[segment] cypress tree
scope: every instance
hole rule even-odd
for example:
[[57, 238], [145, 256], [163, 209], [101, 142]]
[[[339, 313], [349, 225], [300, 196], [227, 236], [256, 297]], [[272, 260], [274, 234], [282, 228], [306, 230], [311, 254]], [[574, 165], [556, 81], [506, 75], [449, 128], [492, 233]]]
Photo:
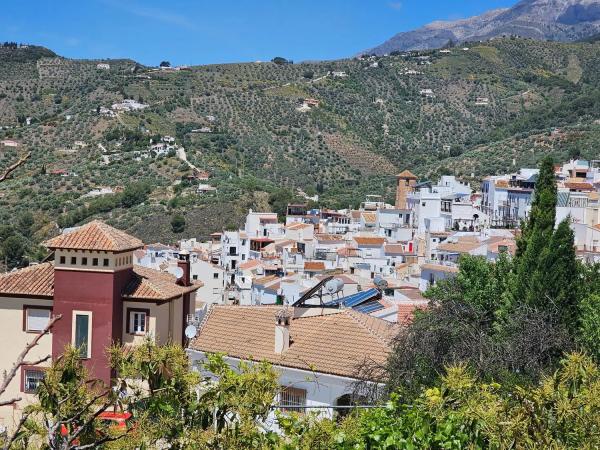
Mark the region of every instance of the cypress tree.
[[556, 308], [557, 313], [564, 324], [574, 332], [577, 326], [580, 281], [579, 276], [580, 271], [574, 244], [574, 235], [569, 224], [571, 219], [567, 218], [561, 221], [553, 235], [549, 246], [544, 250], [536, 276], [537, 281], [530, 295], [534, 295], [538, 298], [532, 298], [531, 301]]
[[552, 238], [555, 221], [557, 197], [557, 191], [555, 182], [553, 161], [549, 156], [542, 160], [536, 185], [530, 214], [522, 229], [522, 234], [518, 242], [516, 267], [517, 271], [517, 279], [514, 296], [517, 302], [524, 301], [528, 303], [537, 302], [538, 297], [532, 285], [533, 281], [538, 278], [537, 272], [544, 269], [540, 264], [545, 250], [550, 244]]
[[524, 256], [531, 236], [535, 230], [541, 230], [546, 234], [551, 233], [555, 223], [555, 219], [557, 198], [557, 190], [555, 180], [553, 161], [551, 157], [547, 156], [541, 161], [539, 174], [537, 179], [530, 213], [527, 220], [522, 223], [521, 228], [522, 233], [521, 237], [518, 241], [517, 256]]

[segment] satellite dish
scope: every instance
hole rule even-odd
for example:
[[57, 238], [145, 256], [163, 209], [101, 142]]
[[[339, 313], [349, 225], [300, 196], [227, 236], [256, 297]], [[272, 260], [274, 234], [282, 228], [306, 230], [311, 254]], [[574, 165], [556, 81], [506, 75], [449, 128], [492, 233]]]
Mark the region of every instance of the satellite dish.
[[375, 276], [373, 280], [374, 285], [380, 289], [384, 289], [387, 288], [388, 284], [388, 282], [380, 276]]
[[173, 273], [177, 279], [181, 279], [183, 277], [184, 273], [183, 269], [180, 267], [176, 267], [175, 269], [174, 267]]
[[185, 329], [185, 336], [189, 339], [193, 339], [195, 336], [196, 338], [197, 330], [196, 326], [192, 325], [188, 325]]

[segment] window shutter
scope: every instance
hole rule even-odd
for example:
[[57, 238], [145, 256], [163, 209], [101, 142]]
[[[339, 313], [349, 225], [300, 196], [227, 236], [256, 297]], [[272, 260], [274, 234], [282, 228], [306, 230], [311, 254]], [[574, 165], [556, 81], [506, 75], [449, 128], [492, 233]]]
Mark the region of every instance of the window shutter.
[[26, 312], [27, 314], [27, 331], [42, 331], [47, 325], [49, 321], [50, 317], [50, 310], [44, 309], [40, 309], [28, 308]]

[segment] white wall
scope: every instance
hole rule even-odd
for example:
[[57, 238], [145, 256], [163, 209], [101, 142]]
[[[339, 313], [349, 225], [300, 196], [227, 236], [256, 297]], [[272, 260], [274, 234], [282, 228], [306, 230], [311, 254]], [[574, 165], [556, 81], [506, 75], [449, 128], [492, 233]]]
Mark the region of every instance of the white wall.
[[[330, 407], [336, 405], [336, 400], [343, 395], [353, 393], [353, 384], [356, 380], [349, 378], [274, 365], [273, 368], [280, 374], [279, 383], [282, 387], [288, 386], [306, 390], [306, 406], [319, 406], [323, 409], [312, 409], [308, 410], [318, 413], [323, 417], [333, 417], [334, 410]], [[201, 366], [205, 358], [205, 354], [199, 351], [188, 349], [187, 351], [190, 357], [190, 362], [194, 370], [198, 370], [205, 376], [209, 376], [213, 375], [201, 370]], [[267, 420], [267, 426], [274, 431], [278, 430], [275, 415], [275, 411], [273, 411]], [[225, 360], [232, 368], [239, 368], [240, 359], [235, 358], [230, 358], [226, 357]], [[277, 404], [278, 400], [276, 397], [272, 404]]]

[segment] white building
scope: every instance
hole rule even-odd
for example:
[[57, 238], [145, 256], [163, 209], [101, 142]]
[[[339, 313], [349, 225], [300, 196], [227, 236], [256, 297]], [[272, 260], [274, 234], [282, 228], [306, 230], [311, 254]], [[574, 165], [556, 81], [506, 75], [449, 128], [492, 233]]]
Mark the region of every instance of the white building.
[[[334, 406], [346, 406], [359, 399], [353, 397], [354, 385], [358, 378], [361, 367], [384, 364], [391, 348], [390, 343], [399, 328], [389, 322], [348, 309], [260, 307], [245, 307], [213, 306], [208, 313], [196, 337], [191, 343], [188, 350], [192, 365], [197, 370], [201, 370], [207, 353], [221, 352], [227, 354], [226, 362], [235, 368], [242, 361], [269, 361], [279, 374], [280, 392], [274, 402], [277, 410], [304, 412], [306, 407], [318, 407], [311, 409], [324, 417], [334, 417]], [[277, 429], [274, 412], [269, 419], [270, 428]], [[371, 380], [372, 385], [376, 386], [376, 380]], [[222, 339], [223, 334], [228, 336], [227, 340]]]

